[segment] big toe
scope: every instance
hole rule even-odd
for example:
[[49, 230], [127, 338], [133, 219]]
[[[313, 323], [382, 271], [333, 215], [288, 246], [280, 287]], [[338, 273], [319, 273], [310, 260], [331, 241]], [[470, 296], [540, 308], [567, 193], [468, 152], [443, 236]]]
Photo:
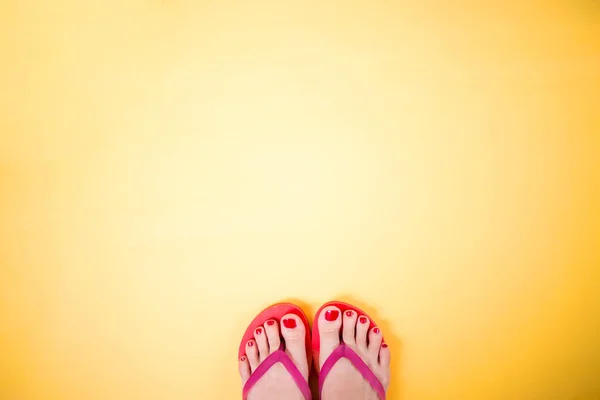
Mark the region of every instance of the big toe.
[[296, 314], [286, 314], [281, 320], [281, 333], [285, 342], [286, 352], [293, 362], [303, 375], [305, 379], [308, 379], [309, 369], [306, 350], [306, 329], [302, 320]]
[[319, 363], [320, 368], [331, 354], [340, 344], [340, 332], [342, 325], [342, 321], [340, 309], [334, 306], [326, 306], [320, 313], [317, 323], [319, 328], [320, 340]]

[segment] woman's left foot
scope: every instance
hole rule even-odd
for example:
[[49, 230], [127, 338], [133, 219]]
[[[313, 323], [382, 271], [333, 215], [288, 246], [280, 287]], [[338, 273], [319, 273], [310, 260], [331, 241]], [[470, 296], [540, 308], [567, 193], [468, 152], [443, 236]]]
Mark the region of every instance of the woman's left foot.
[[[347, 310], [343, 313], [338, 307], [331, 305], [324, 308], [315, 322], [319, 326], [320, 338], [320, 350], [319, 369], [321, 369], [331, 354], [342, 344], [353, 350], [367, 366], [380, 382], [384, 390], [387, 390], [390, 378], [390, 351], [387, 345], [383, 341], [383, 335], [379, 327], [370, 328], [370, 321], [368, 317], [353, 310]], [[363, 375], [348, 359], [342, 358], [334, 364], [323, 384], [321, 395], [321, 399], [328, 400], [379, 400], [379, 396]]]
[[[256, 328], [254, 334], [254, 339], [247, 342], [245, 346], [245, 354], [239, 359], [239, 372], [242, 379], [242, 386], [246, 384], [251, 375], [268, 356], [281, 348], [282, 341], [285, 345], [285, 352], [306, 380], [308, 380], [309, 369], [306, 350], [306, 334], [304, 322], [296, 314], [287, 314], [281, 320], [281, 327], [278, 321], [272, 319], [265, 322], [263, 326]], [[304, 396], [291, 376], [281, 363], [275, 363], [259, 380], [252, 388], [248, 395], [248, 400], [304, 400]]]

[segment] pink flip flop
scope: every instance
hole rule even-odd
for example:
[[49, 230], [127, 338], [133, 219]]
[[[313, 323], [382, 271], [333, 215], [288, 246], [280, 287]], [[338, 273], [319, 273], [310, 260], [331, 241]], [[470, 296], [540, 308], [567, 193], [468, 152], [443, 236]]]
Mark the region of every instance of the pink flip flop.
[[386, 395], [384, 386], [367, 365], [351, 348], [342, 343], [333, 352], [324, 363], [322, 369], [319, 368], [320, 338], [318, 323], [321, 312], [325, 307], [334, 306], [340, 309], [342, 317], [347, 310], [351, 310], [355, 312], [360, 316], [368, 316], [370, 323], [369, 330], [377, 326], [369, 316], [362, 310], [350, 304], [338, 301], [334, 301], [324, 304], [317, 312], [314, 319], [312, 339], [312, 350], [315, 369], [319, 375], [319, 396], [321, 394], [325, 380], [333, 367], [340, 359], [344, 358], [348, 359], [370, 385], [377, 395], [380, 400], [386, 400]]
[[[294, 314], [298, 316], [304, 324], [306, 335], [305, 341], [306, 345], [307, 358], [309, 369], [311, 364], [310, 337], [310, 327], [307, 319], [301, 308], [289, 303], [280, 303], [271, 306], [262, 311], [250, 324], [243, 336], [238, 353], [238, 360], [245, 355], [245, 346], [248, 341], [254, 339], [254, 334], [255, 330], [269, 320], [276, 320], [279, 324], [281, 319], [287, 314]], [[280, 349], [268, 356], [250, 376], [243, 389], [243, 399], [246, 400], [249, 392], [253, 387], [265, 374], [272, 366], [279, 362], [283, 365], [291, 376], [306, 400], [312, 400], [312, 395], [308, 383], [299, 370], [285, 352], [285, 348], [284, 341], [282, 340]]]

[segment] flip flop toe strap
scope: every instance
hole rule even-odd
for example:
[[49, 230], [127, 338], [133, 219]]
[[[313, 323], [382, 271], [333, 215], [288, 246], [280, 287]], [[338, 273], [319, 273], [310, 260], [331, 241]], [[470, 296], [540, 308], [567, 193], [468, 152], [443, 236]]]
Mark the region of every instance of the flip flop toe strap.
[[328, 358], [323, 365], [319, 377], [319, 390], [321, 394], [326, 378], [336, 363], [342, 358], [348, 359], [351, 363], [359, 372], [377, 394], [380, 400], [385, 400], [386, 398], [385, 390], [382, 384], [363, 360], [350, 348], [345, 345], [339, 345]]
[[267, 372], [267, 371], [277, 363], [281, 363], [286, 369], [303, 395], [306, 400], [312, 400], [312, 395], [308, 383], [302, 374], [293, 362], [284, 351], [280, 349], [268, 356], [252, 374], [244, 386], [243, 391], [243, 399], [246, 400], [249, 393], [254, 386]]

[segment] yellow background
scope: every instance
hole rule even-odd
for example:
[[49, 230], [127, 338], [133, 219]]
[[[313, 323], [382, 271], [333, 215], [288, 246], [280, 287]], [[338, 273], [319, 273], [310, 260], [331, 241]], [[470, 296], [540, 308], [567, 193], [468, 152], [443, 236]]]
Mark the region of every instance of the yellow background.
[[136, 0], [3, 1], [0, 10], [0, 396], [1, 400], [239, 399], [236, 352], [241, 334], [252, 317], [271, 302], [296, 298], [311, 315], [322, 302], [342, 297], [368, 309], [381, 323], [394, 355], [391, 399], [512, 400], [600, 399], [600, 4], [596, 1], [388, 1], [356, 2]]

